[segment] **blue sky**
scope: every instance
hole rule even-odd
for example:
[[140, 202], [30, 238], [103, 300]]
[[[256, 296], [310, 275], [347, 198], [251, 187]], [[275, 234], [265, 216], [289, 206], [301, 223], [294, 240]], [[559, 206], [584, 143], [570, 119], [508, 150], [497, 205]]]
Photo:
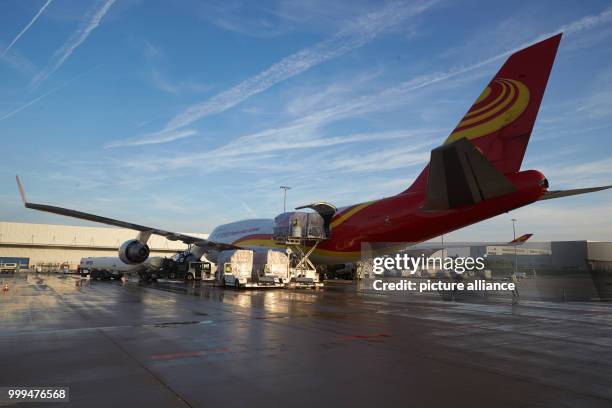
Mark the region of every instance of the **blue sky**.
[[[10, 221], [80, 224], [76, 221], [21, 208], [14, 180], [16, 172], [22, 177], [31, 201], [51, 203], [163, 228], [183, 231], [208, 232], [217, 224], [250, 217], [272, 217], [282, 210], [281, 185], [293, 186], [288, 195], [289, 207], [324, 200], [340, 206], [398, 193], [410, 184], [428, 160], [430, 149], [441, 143], [502, 63], [509, 51], [563, 29], [565, 33], [523, 166], [544, 171], [555, 190], [612, 183], [612, 8], [608, 1], [483, 2], [479, 1], [336, 1], [310, 0], [252, 1], [6, 0], [0, 2], [0, 133], [3, 154], [0, 169], [0, 219]], [[448, 240], [503, 240], [512, 234], [510, 218], [517, 217], [519, 232], [534, 232], [536, 240], [563, 239], [612, 240], [612, 192], [539, 203], [450, 234]]]

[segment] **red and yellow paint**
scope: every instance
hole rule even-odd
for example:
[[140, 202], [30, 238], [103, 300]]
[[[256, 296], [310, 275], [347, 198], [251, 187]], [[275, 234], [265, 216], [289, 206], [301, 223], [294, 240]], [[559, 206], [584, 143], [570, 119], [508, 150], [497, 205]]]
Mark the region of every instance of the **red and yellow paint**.
[[528, 105], [530, 97], [530, 92], [526, 85], [517, 80], [504, 78], [499, 78], [492, 81], [485, 89], [445, 142], [447, 144], [462, 138], [473, 139], [493, 133], [513, 122], [524, 112]]
[[[321, 242], [314, 253], [313, 261], [323, 263], [340, 263], [360, 258], [362, 244], [367, 243], [418, 243], [529, 204], [539, 199], [546, 191], [544, 175], [534, 170], [520, 171], [521, 164], [546, 86], [561, 36], [557, 35], [526, 48], [512, 55], [477, 99], [446, 140], [446, 145], [462, 138], [468, 139], [516, 188], [515, 192], [452, 210], [431, 212], [421, 210], [427, 195], [428, 171], [427, 165], [413, 184], [400, 194], [374, 201], [353, 205], [339, 211], [331, 221], [331, 238]], [[236, 241], [235, 245], [274, 247], [271, 234], [243, 236]]]

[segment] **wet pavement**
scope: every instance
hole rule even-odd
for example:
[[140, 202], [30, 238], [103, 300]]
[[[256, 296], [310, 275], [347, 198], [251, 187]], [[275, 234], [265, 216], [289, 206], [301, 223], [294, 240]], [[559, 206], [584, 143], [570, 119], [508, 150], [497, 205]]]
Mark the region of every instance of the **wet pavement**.
[[403, 296], [372, 293], [349, 283], [330, 283], [324, 290], [225, 290], [204, 285], [172, 283], [143, 286], [133, 282], [92, 282], [72, 276], [30, 275], [26, 277], [0, 277], [0, 283], [9, 282], [10, 291], [0, 294], [0, 386], [70, 386], [70, 404], [62, 403], [56, 406], [132, 406], [162, 407], [255, 406], [373, 406], [390, 405], [476, 407], [612, 407], [612, 302], [557, 302], [524, 301], [513, 307], [509, 299], [445, 302], [434, 296]]

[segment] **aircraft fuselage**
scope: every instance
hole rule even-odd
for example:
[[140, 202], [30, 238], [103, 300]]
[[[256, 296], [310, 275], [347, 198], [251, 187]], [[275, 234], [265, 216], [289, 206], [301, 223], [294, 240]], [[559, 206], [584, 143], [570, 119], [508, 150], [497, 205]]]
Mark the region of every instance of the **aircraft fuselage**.
[[[362, 255], [362, 245], [373, 243], [377, 254], [394, 252], [399, 248], [418, 243], [532, 203], [538, 200], [546, 190], [543, 174], [532, 169], [507, 176], [517, 191], [504, 196], [484, 201], [458, 209], [439, 211], [430, 211], [422, 209], [426, 198], [426, 191], [414, 191], [342, 208], [332, 218], [330, 238], [321, 242], [315, 250], [311, 258], [315, 264], [335, 264], [358, 261]], [[223, 225], [215, 228], [209, 237], [211, 241], [231, 244], [245, 248], [278, 248], [283, 246], [274, 242], [272, 238], [274, 223], [273, 219], [251, 219]]]

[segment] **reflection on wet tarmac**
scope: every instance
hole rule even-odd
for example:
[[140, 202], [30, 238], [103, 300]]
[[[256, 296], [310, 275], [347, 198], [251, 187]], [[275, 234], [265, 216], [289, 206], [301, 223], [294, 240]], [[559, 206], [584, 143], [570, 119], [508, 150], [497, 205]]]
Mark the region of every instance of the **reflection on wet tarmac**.
[[0, 296], [0, 360], [6, 369], [0, 370], [0, 384], [70, 384], [74, 405], [229, 406], [273, 404], [290, 406], [335, 405], [380, 405], [383, 394], [387, 405], [422, 405], [487, 406], [608, 406], [612, 400], [609, 380], [612, 376], [612, 304], [601, 302], [546, 302], [526, 300], [514, 307], [506, 297], [475, 302], [444, 302], [434, 294], [420, 297], [373, 293], [359, 284], [330, 282], [324, 290], [226, 290], [206, 284], [115, 282], [93, 282], [73, 276], [38, 275], [7, 278], [11, 290]]

